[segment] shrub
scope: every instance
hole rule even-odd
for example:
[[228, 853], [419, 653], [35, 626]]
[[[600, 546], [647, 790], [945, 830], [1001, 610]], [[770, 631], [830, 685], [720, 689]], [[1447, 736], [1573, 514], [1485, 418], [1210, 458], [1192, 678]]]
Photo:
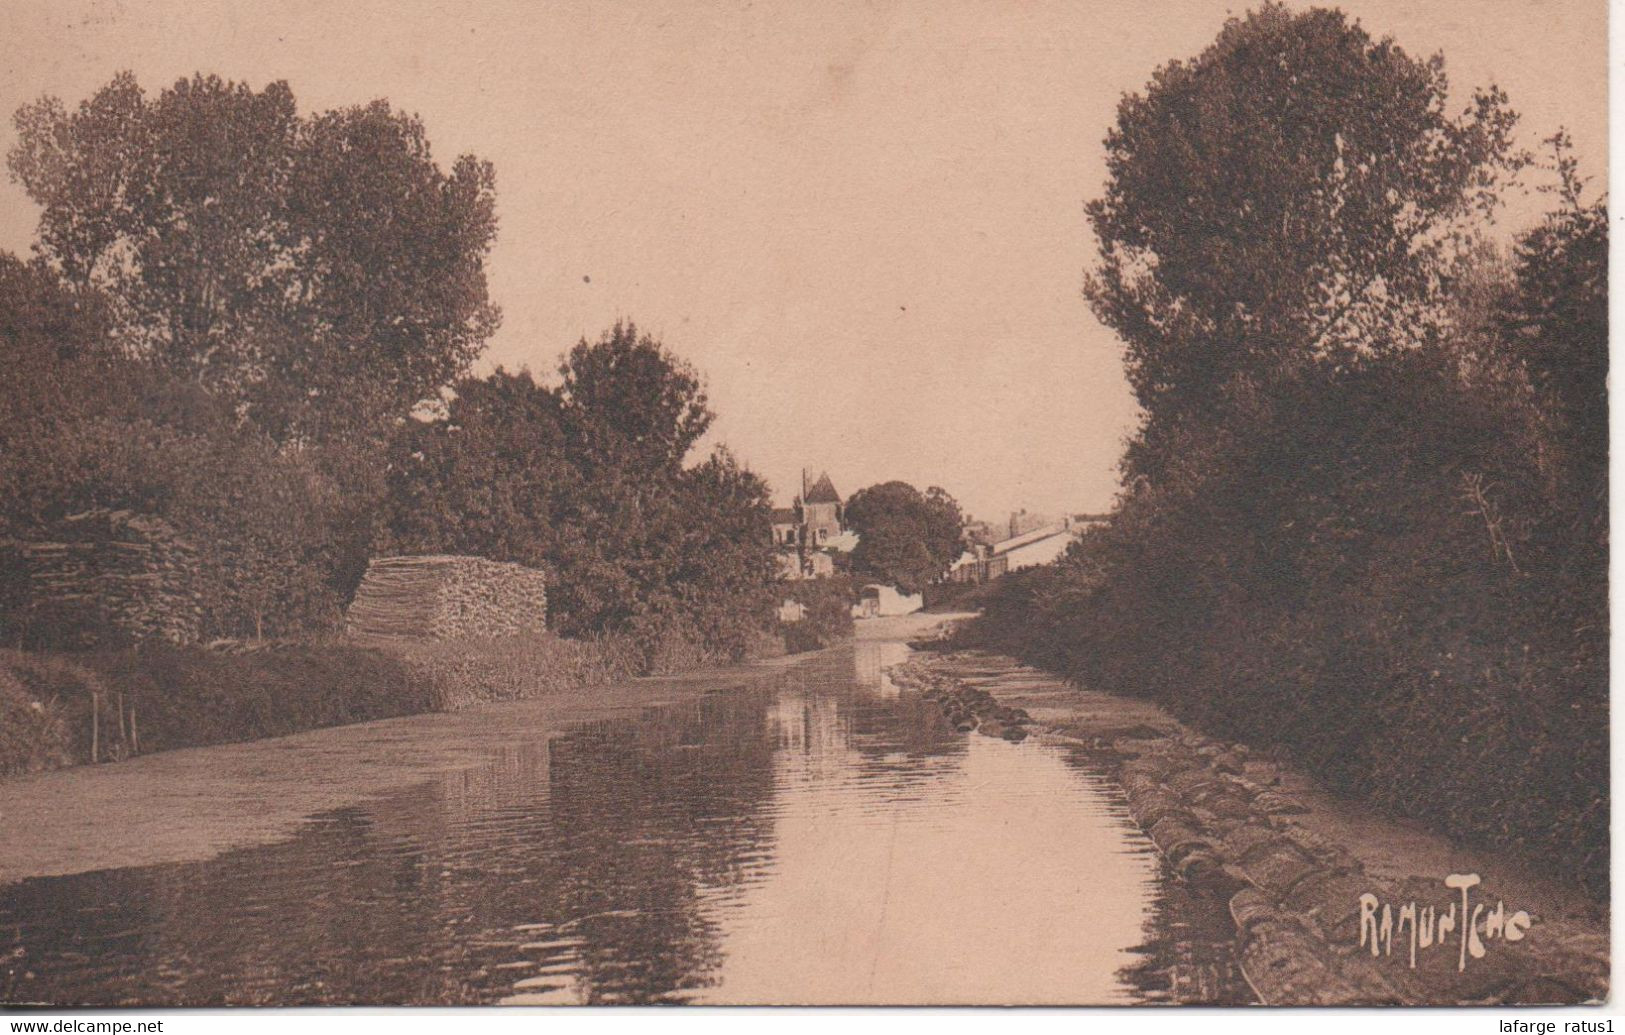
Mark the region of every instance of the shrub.
[[[282, 642], [220, 643], [211, 647], [159, 644], [65, 655], [0, 650], [0, 775], [124, 758], [132, 754], [274, 737], [316, 728], [578, 691], [652, 674], [670, 674], [724, 659], [706, 650], [683, 623], [667, 623], [643, 628], [643, 638], [625, 633], [570, 640], [548, 633], [454, 640], [379, 641], [375, 644]], [[781, 647], [761, 634], [752, 646], [757, 656], [776, 653]]]
[[960, 643], [997, 648], [1100, 689], [1153, 699], [1207, 731], [1288, 754], [1330, 789], [1425, 822], [1460, 840], [1519, 852], [1600, 892], [1608, 880], [1608, 752], [1606, 552], [1571, 531], [1570, 498], [1553, 490], [1524, 431], [1527, 416], [1420, 354], [1326, 382], [1277, 387], [1281, 398], [1256, 425], [1188, 444], [1192, 470], [1128, 493], [1108, 527], [1090, 531], [1060, 564], [1011, 574], [994, 583], [982, 617], [961, 634]]
[[135, 715], [141, 752], [273, 737], [315, 728], [419, 713], [431, 708], [427, 692], [401, 660], [375, 650], [339, 644], [272, 644], [238, 652], [154, 644], [131, 650], [95, 652], [77, 657]]
[[852, 635], [853, 627], [851, 609], [856, 599], [855, 588], [850, 576], [839, 575], [827, 578], [784, 582], [782, 597], [801, 604], [807, 609], [801, 620], [782, 626], [786, 652], [797, 653], [821, 649]]
[[72, 763], [73, 756], [70, 733], [65, 719], [63, 702], [56, 695], [41, 695], [28, 688], [8, 667], [0, 667], [0, 775], [10, 775], [60, 767]]
[[454, 710], [478, 703], [532, 698], [629, 679], [641, 674], [647, 661], [639, 645], [627, 637], [610, 636], [579, 640], [534, 634], [503, 637], [392, 643], [382, 649], [406, 664], [414, 688], [425, 697], [431, 710]]
[[50, 716], [50, 721], [42, 729], [33, 718], [37, 733], [56, 746], [35, 757], [26, 746], [28, 738], [8, 741], [6, 763], [14, 767], [10, 771], [25, 771], [37, 762], [40, 769], [89, 760], [93, 753], [100, 758], [121, 757], [127, 750], [119, 731], [119, 699], [108, 691], [102, 679], [87, 666], [63, 657], [6, 650], [0, 652], [0, 683], [12, 687], [35, 716]]

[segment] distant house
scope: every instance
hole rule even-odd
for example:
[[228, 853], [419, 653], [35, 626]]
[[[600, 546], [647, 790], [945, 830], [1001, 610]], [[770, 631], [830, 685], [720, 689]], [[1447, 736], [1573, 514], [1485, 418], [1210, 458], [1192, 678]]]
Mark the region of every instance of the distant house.
[[781, 550], [775, 555], [779, 566], [779, 574], [781, 578], [793, 580], [806, 577], [803, 570], [803, 566], [798, 553], [793, 550], [787, 551]]
[[851, 553], [856, 547], [861, 537], [853, 530], [843, 530], [839, 535], [829, 538], [821, 544], [826, 551], [838, 553]]
[[991, 552], [991, 559], [1002, 559], [1000, 574], [1053, 562], [1060, 559], [1072, 543], [1087, 530], [1108, 520], [1104, 515], [1077, 514], [1064, 516], [1060, 521], [1045, 525], [993, 545]]
[[1070, 521], [1064, 521], [1039, 527], [994, 544], [990, 559], [1002, 561], [1000, 574], [1057, 561], [1076, 537]]
[[[1044, 525], [1028, 529], [988, 545], [973, 543], [952, 565], [947, 576], [948, 581], [963, 583], [979, 583], [997, 578], [1007, 573], [1057, 561], [1064, 555], [1068, 547], [1085, 531], [1108, 520], [1104, 515], [1074, 514]], [[1012, 515], [1012, 527], [1023, 525]]]
[[986, 580], [986, 558], [990, 548], [986, 545], [973, 543], [971, 547], [963, 551], [959, 557], [952, 563], [946, 576], [947, 581], [958, 583], [978, 583]]
[[774, 546], [793, 547], [799, 542], [801, 523], [800, 514], [795, 507], [773, 508], [772, 515], [772, 533]]
[[978, 546], [991, 547], [992, 544], [1005, 536], [1003, 529], [988, 521], [967, 518], [962, 526], [961, 535], [964, 542], [974, 549]]
[[1056, 518], [1028, 511], [1023, 508], [1010, 514], [1006, 525], [1005, 534], [1001, 539], [1011, 539], [1051, 527], [1059, 523]]
[[819, 578], [831, 576], [835, 573], [834, 554], [849, 552], [855, 547], [858, 537], [843, 527], [844, 505], [827, 472], [810, 485], [804, 471], [801, 492], [790, 507], [775, 508], [772, 514], [772, 534], [784, 575], [789, 578]]
[[808, 545], [824, 546], [829, 540], [842, 535], [842, 501], [826, 471], [810, 489], [804, 488], [801, 505], [805, 541]]

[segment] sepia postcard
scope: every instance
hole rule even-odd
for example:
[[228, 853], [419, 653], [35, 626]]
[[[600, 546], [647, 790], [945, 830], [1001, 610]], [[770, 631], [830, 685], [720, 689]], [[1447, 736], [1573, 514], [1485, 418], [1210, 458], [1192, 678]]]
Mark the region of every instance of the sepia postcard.
[[[1597, 1006], [1610, 998], [1608, 20], [1606, 0], [1074, 0], [482, 0], [11, 0], [0, 17], [0, 1003], [8, 1012], [244, 1006]], [[1564, 1031], [1611, 1031], [1592, 1009]]]

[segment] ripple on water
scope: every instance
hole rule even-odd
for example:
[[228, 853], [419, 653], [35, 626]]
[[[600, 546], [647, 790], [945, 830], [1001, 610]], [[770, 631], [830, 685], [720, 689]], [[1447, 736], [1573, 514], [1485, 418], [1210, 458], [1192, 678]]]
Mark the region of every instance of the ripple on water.
[[495, 763], [447, 775], [405, 793], [310, 818], [294, 838], [192, 864], [143, 867], [21, 882], [0, 890], [0, 999], [70, 1004], [346, 1003], [965, 1002], [1091, 1003], [1178, 1000], [1227, 988], [1221, 937], [1193, 957], [1189, 903], [1172, 902], [1156, 857], [1099, 775], [1053, 748], [953, 733], [933, 706], [892, 686], [882, 671], [907, 651], [899, 643], [861, 642], [764, 675], [750, 686], [625, 718], [591, 723], [551, 741], [516, 744]]

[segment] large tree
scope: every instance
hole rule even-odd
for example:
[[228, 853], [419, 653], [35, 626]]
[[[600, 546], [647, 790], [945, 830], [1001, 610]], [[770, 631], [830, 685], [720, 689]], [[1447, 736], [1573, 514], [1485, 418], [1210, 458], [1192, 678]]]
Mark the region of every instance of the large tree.
[[650, 473], [677, 470], [714, 420], [699, 372], [631, 322], [618, 322], [594, 343], [582, 338], [559, 366], [565, 422], [572, 439], [584, 456], [601, 463], [615, 462], [633, 470]]
[[0, 394], [0, 446], [13, 434], [38, 434], [34, 421], [80, 411], [104, 398], [117, 363], [106, 344], [107, 302], [98, 292], [74, 292], [40, 262], [26, 262], [9, 253], [0, 253], [0, 364], [6, 372], [6, 391]]
[[947, 569], [961, 550], [961, 510], [950, 494], [934, 486], [923, 493], [903, 481], [890, 481], [859, 490], [845, 503], [845, 521], [860, 537], [852, 559], [854, 574], [890, 581], [905, 592], [918, 592]]
[[259, 90], [211, 76], [193, 76], [149, 98], [126, 72], [72, 111], [50, 96], [17, 111], [18, 142], [9, 157], [12, 175], [41, 207], [37, 252], [74, 289], [100, 288], [113, 301], [113, 337], [124, 351], [201, 383], [276, 439], [329, 437], [406, 413], [468, 369], [499, 317], [487, 294], [483, 263], [496, 233], [491, 165], [464, 155], [446, 173], [434, 162], [422, 123], [379, 102], [301, 117], [286, 82]]
[[1582, 497], [1596, 525], [1593, 531], [1605, 534], [1608, 431], [1608, 231], [1605, 199], [1584, 199], [1585, 185], [1564, 133], [1552, 138], [1556, 156], [1558, 208], [1517, 242], [1513, 289], [1502, 306], [1500, 327], [1526, 371], [1552, 426], [1550, 430], [1570, 479], [1566, 488]]
[[770, 535], [770, 495], [765, 484], [721, 449], [694, 465], [687, 458], [712, 419], [698, 372], [654, 339], [623, 323], [593, 342], [581, 341], [564, 359], [557, 388], [541, 385], [526, 372], [463, 379], [440, 417], [405, 424], [391, 453], [390, 498], [381, 546], [390, 550], [466, 552], [543, 567], [550, 572], [550, 621], [566, 635], [629, 631], [654, 642], [688, 635], [714, 650], [737, 656], [770, 614], [766, 594], [777, 571]]
[[1474, 215], [1492, 206], [1498, 173], [1517, 164], [1509, 137], [1515, 119], [1498, 90], [1480, 91], [1460, 115], [1451, 115], [1442, 57], [1415, 59], [1388, 39], [1375, 39], [1339, 11], [1268, 5], [1227, 23], [1216, 41], [1193, 60], [1171, 62], [1157, 71], [1144, 93], [1125, 96], [1106, 141], [1109, 178], [1105, 193], [1087, 207], [1101, 255], [1085, 291], [1096, 313], [1125, 343], [1128, 375], [1147, 420], [1146, 437], [1131, 455], [1131, 473], [1152, 473], [1166, 458], [1160, 440], [1187, 418], [1211, 421], [1231, 397], [1315, 359], [1343, 368], [1375, 353], [1412, 346], [1425, 335]]
[[566, 449], [557, 394], [524, 371], [513, 373], [498, 369], [487, 377], [458, 380], [443, 413], [435, 419], [406, 421], [394, 438], [388, 464], [389, 504], [383, 515], [380, 548], [393, 552], [438, 552], [466, 554], [542, 567], [558, 562], [571, 518], [569, 501], [580, 489], [580, 476]]
[[741, 465], [725, 447], [718, 447], [702, 462], [684, 471], [677, 481], [680, 520], [675, 529], [678, 564], [671, 574], [672, 599], [683, 616], [695, 625], [702, 641], [736, 661], [746, 655], [771, 615], [780, 566], [771, 539], [771, 490], [764, 480]]
[[592, 530], [581, 542], [566, 603], [578, 630], [615, 628], [665, 610], [681, 555], [678, 546], [685, 514], [679, 495], [679, 483], [686, 457], [713, 420], [698, 371], [632, 323], [619, 323], [595, 341], [580, 340], [559, 365], [561, 420], [571, 456], [582, 478], [575, 502], [581, 527]]

